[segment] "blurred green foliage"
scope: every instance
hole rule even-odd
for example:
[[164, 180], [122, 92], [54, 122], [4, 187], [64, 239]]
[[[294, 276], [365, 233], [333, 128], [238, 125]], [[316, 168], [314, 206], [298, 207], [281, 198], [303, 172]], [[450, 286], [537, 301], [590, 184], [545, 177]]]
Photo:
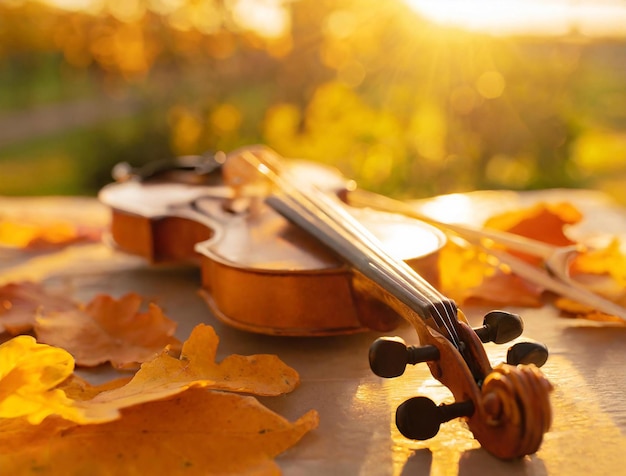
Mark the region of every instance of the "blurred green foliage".
[[626, 204], [626, 42], [622, 39], [588, 39], [576, 34], [557, 38], [493, 37], [434, 25], [422, 19], [401, 0], [302, 0], [279, 4], [263, 22], [253, 22], [263, 11], [234, 9], [229, 2], [159, 2], [148, 0], [106, 0], [98, 11], [66, 11], [28, 0], [0, 4], [0, 194], [93, 194], [109, 180], [111, 167], [122, 160], [138, 165], [156, 159], [211, 150], [229, 150], [245, 144], [264, 143], [291, 157], [301, 157], [334, 165], [365, 188], [397, 196], [415, 197], [485, 188], [530, 189], [552, 187], [590, 187], [604, 190]]

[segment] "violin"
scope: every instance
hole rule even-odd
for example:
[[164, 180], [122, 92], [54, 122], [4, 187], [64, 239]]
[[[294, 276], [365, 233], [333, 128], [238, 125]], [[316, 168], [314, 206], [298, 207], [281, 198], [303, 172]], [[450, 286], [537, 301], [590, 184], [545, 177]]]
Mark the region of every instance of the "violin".
[[[116, 166], [113, 174], [118, 180], [101, 190], [99, 199], [112, 210], [110, 233], [113, 243], [120, 249], [143, 257], [154, 264], [187, 262], [200, 267], [202, 276], [201, 294], [218, 320], [239, 329], [264, 334], [297, 336], [338, 335], [373, 330], [392, 331], [402, 319], [395, 311], [372, 297], [369, 292], [360, 290], [351, 267], [339, 256], [304, 230], [293, 224], [264, 202], [268, 191], [259, 174], [233, 155], [227, 157], [219, 155], [181, 157], [172, 162], [151, 163], [137, 171], [124, 164]], [[441, 231], [421, 221], [393, 214], [352, 207], [355, 218], [411, 266], [432, 282], [437, 282], [437, 253], [447, 239]], [[331, 193], [338, 193], [351, 186], [335, 169], [303, 161], [291, 161], [288, 166], [290, 174], [325, 187]]]
[[[381, 337], [370, 346], [369, 365], [376, 375], [389, 379], [402, 375], [407, 365], [426, 362], [432, 375], [450, 390], [456, 402], [438, 405], [426, 397], [414, 397], [401, 404], [396, 411], [396, 426], [404, 436], [422, 441], [436, 435], [442, 423], [454, 418], [464, 418], [474, 436], [488, 452], [505, 460], [536, 453], [551, 423], [550, 384], [539, 369], [549, 356], [546, 347], [538, 343], [518, 342], [509, 349], [506, 363], [492, 367], [482, 343], [505, 343], [522, 335], [523, 321], [515, 314], [494, 310], [485, 316], [482, 327], [473, 330], [456, 304], [437, 290], [433, 262], [446, 237], [434, 227], [402, 215], [347, 206], [345, 198], [355, 186], [327, 168], [303, 162], [284, 160], [267, 147], [255, 146], [209, 156], [198, 156], [141, 170], [126, 167], [116, 172], [118, 182], [104, 187], [99, 199], [112, 209], [111, 237], [119, 248], [154, 261], [196, 260], [202, 269], [202, 293], [217, 318], [242, 330], [281, 335], [326, 335], [372, 330], [392, 331], [403, 318], [414, 327], [420, 345], [408, 346], [398, 337]], [[412, 253], [384, 240], [399, 234], [416, 250]]]

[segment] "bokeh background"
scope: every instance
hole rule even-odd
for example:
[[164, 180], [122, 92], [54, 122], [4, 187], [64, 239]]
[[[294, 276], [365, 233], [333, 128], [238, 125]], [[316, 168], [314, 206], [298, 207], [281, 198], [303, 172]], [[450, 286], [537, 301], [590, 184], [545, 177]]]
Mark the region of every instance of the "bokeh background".
[[554, 187], [584, 187], [602, 190], [626, 204], [626, 3], [621, 1], [495, 0], [141, 0], [0, 0], [0, 195], [94, 195], [109, 180], [113, 165], [124, 160], [135, 165], [179, 155], [232, 149], [242, 145], [264, 143], [286, 156], [306, 158], [334, 165], [365, 188], [399, 197], [420, 197], [479, 189], [532, 189]]

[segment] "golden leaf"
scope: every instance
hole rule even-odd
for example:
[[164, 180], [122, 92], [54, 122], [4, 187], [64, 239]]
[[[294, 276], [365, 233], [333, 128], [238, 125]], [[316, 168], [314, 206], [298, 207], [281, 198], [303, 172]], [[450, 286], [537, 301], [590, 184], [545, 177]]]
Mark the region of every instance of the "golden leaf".
[[219, 340], [213, 328], [202, 324], [195, 327], [189, 338], [184, 344], [179, 358], [172, 357], [166, 350], [149, 362], [145, 362], [129, 383], [121, 387], [100, 393], [90, 400], [78, 403], [88, 415], [93, 411], [98, 415], [147, 402], [171, 397], [193, 387], [208, 387], [213, 389], [267, 396], [275, 396], [290, 392], [300, 383], [298, 373], [273, 355], [259, 355], [247, 356], [233, 355], [226, 357], [220, 364], [214, 361]]
[[626, 255], [622, 252], [620, 240], [615, 237], [607, 247], [582, 253], [575, 257], [570, 270], [572, 274], [585, 274], [608, 275], [622, 288], [626, 286]]
[[467, 296], [467, 290], [474, 288], [480, 285], [486, 277], [494, 274], [496, 270], [494, 264], [489, 262], [489, 256], [477, 248], [469, 245], [465, 246], [457, 243], [452, 240], [448, 240], [446, 244], [440, 251], [439, 258], [440, 284], [444, 293], [453, 299], [462, 302]]
[[40, 250], [61, 248], [76, 243], [90, 241], [96, 241], [100, 239], [100, 230], [78, 227], [70, 222], [62, 221], [47, 222], [23, 221], [12, 219], [4, 219], [0, 221], [0, 246], [16, 248], [27, 250]]
[[37, 430], [15, 424], [5, 430], [0, 420], [0, 467], [9, 475], [60, 475], [85, 473], [93, 476], [115, 474], [171, 474], [204, 475], [208, 474], [269, 475], [281, 472], [272, 458], [296, 444], [308, 431], [318, 427], [318, 412], [310, 411], [293, 423], [267, 409], [253, 397], [193, 388], [171, 399], [147, 403], [124, 410], [122, 418], [110, 423], [63, 428], [62, 438], [53, 428], [44, 428], [47, 438], [36, 437]]
[[510, 306], [533, 307], [540, 307], [544, 304], [541, 298], [543, 290], [538, 286], [536, 286], [513, 274], [498, 270], [497, 274], [485, 278], [481, 285], [470, 290], [465, 300], [465, 304], [484, 305], [497, 305]]
[[75, 374], [73, 374], [60, 384], [57, 388], [64, 391], [67, 397], [79, 401], [83, 401], [90, 400], [102, 392], [118, 388], [128, 383], [132, 377], [121, 377], [98, 385], [94, 385]]
[[142, 300], [138, 294], [129, 293], [118, 300], [106, 295], [99, 295], [85, 306], [70, 311], [44, 312], [36, 318], [35, 331], [39, 341], [64, 348], [74, 356], [77, 365], [94, 366], [110, 361], [116, 368], [130, 368], [149, 359], [169, 345], [177, 347], [180, 342], [173, 336], [176, 328], [176, 323], [165, 316], [159, 307], [151, 303], [147, 312], [139, 312]]
[[461, 246], [450, 239], [440, 252], [439, 262], [440, 285], [444, 294], [462, 304], [511, 305], [533, 307], [541, 306], [541, 289], [525, 281], [501, 266], [486, 253], [473, 246]]
[[[63, 370], [50, 371], [47, 387], [57, 385], [53, 391], [63, 396], [67, 412], [52, 411], [34, 420], [20, 417], [23, 413], [1, 415], [0, 422], [0, 468], [9, 475], [61, 475], [87, 472], [91, 475], [128, 474], [279, 474], [274, 457], [294, 445], [309, 431], [317, 427], [320, 418], [313, 409], [292, 423], [267, 409], [253, 397], [223, 392], [213, 388], [274, 396], [292, 390], [299, 382], [298, 375], [274, 356], [229, 356], [220, 363], [214, 362], [219, 339], [211, 327], [201, 325], [196, 327], [183, 347], [180, 358], [171, 357], [166, 351], [144, 365], [129, 383], [118, 380], [96, 387], [75, 376], [68, 377], [73, 359], [67, 352], [34, 342], [32, 337], [20, 336], [11, 340], [14, 347], [23, 341], [20, 354], [36, 360], [32, 350], [60, 351], [65, 358]], [[41, 382], [40, 373], [28, 372], [33, 382]], [[11, 395], [15, 388], [2, 382], [1, 388]]]
[[36, 342], [31, 336], [18, 336], [3, 344], [0, 348], [2, 366], [0, 398], [0, 418], [15, 418], [24, 416], [32, 423], [40, 423], [47, 415], [57, 415], [80, 424], [108, 422], [119, 418], [121, 409], [174, 396], [192, 387], [201, 387], [267, 396], [279, 395], [292, 391], [299, 383], [299, 375], [274, 355], [229, 356], [219, 363], [215, 362], [218, 339], [212, 327], [200, 324], [193, 331], [184, 345], [180, 358], [170, 356], [167, 348], [152, 360], [145, 363], [132, 379], [119, 379], [100, 386], [93, 386], [72, 374], [74, 363], [72, 356], [65, 350]]
[[622, 318], [596, 311], [595, 309], [567, 298], [560, 297], [555, 300], [554, 305], [559, 309], [565, 313], [563, 317], [582, 318], [593, 321], [618, 324], [626, 327], [626, 323]]
[[55, 388], [73, 373], [74, 363], [72, 356], [65, 350], [37, 343], [32, 336], [18, 336], [0, 345], [0, 418], [12, 418], [25, 417], [30, 423], [35, 424], [39, 423], [50, 415], [58, 415], [70, 420], [78, 418], [80, 412], [75, 408], [71, 399], [67, 397], [63, 390]]
[[[10, 418], [0, 418], [0, 469], [5, 470], [5, 465], [4, 460], [10, 457], [8, 455], [16, 455], [28, 448], [40, 448], [44, 445], [48, 444], [51, 438], [57, 436], [63, 431], [69, 428], [76, 426], [76, 423], [54, 415], [47, 417], [38, 424], [32, 424], [26, 417]], [[28, 467], [16, 468], [12, 475], [28, 474]]]

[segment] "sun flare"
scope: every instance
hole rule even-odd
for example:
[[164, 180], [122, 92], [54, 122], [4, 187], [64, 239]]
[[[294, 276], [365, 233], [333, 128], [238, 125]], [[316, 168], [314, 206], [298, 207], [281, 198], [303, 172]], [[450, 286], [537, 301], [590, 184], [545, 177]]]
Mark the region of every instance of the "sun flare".
[[617, 2], [581, 0], [475, 0], [471, 2], [460, 0], [404, 0], [413, 8], [424, 17], [436, 23], [476, 31], [498, 34], [523, 34], [562, 35], [574, 32], [589, 35], [626, 35], [626, 5]]

